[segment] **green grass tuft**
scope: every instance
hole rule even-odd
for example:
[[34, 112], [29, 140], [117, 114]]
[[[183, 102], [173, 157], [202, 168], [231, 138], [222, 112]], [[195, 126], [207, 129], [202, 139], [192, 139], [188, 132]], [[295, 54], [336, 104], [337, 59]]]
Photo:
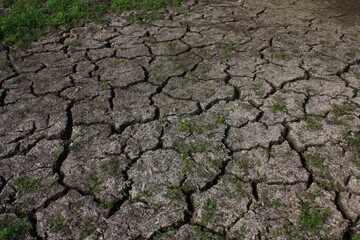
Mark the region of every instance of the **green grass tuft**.
[[21, 236], [27, 232], [30, 228], [30, 227], [25, 218], [20, 220], [17, 220], [8, 218], [3, 221], [0, 221], [0, 239], [13, 240], [20, 239]]
[[21, 192], [21, 193], [26, 194], [37, 190], [42, 186], [41, 184], [41, 180], [39, 179], [33, 179], [22, 176], [14, 180], [14, 184], [18, 187]]
[[353, 238], [350, 239], [355, 240], [360, 240], [360, 234], [357, 234], [351, 237]]
[[307, 130], [312, 131], [318, 131], [323, 130], [323, 126], [321, 122], [323, 119], [324, 118], [320, 116], [310, 115], [306, 115], [308, 116], [304, 116], [302, 120], [303, 121], [307, 124]]
[[300, 206], [301, 213], [298, 217], [298, 224], [299, 224], [301, 228], [312, 233], [316, 235], [319, 235], [320, 230], [321, 231], [326, 219], [327, 215], [327, 214], [323, 213], [312, 204], [308, 202], [303, 202]]

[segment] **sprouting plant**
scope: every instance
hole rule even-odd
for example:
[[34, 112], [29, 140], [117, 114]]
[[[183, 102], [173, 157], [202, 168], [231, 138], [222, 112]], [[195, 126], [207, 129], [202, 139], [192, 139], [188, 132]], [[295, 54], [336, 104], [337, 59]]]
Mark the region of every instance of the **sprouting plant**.
[[202, 209], [203, 209], [200, 220], [202, 224], [207, 225], [211, 219], [215, 216], [215, 212], [217, 207], [217, 200], [209, 200], [203, 203], [203, 205]]
[[5, 217], [5, 219], [1, 220], [0, 223], [0, 239], [3, 240], [13, 240], [22, 239], [22, 237], [21, 236], [31, 229], [30, 224], [28, 223], [26, 218], [20, 219]]
[[323, 130], [323, 127], [321, 122], [323, 118], [320, 116], [310, 115], [306, 115], [308, 116], [303, 117], [302, 121], [304, 121], [307, 125], [307, 129], [310, 131], [318, 131]]
[[20, 176], [20, 177], [14, 180], [14, 184], [18, 187], [22, 194], [27, 194], [34, 191], [38, 190], [42, 185], [41, 184], [41, 180], [39, 179], [32, 179], [24, 176]]
[[298, 216], [297, 223], [299, 224], [300, 228], [306, 231], [308, 231], [315, 235], [319, 235], [319, 233], [322, 229], [328, 214], [322, 211], [312, 203], [308, 201], [307, 201], [300, 203], [300, 215]]
[[124, 181], [124, 176], [121, 167], [122, 162], [121, 160], [114, 157], [109, 158], [111, 159], [105, 161], [100, 164], [100, 170], [103, 174], [107, 174], [116, 179], [120, 181]]
[[23, 81], [25, 78], [21, 76], [18, 76], [14, 78], [9, 81], [10, 84], [17, 84]]
[[53, 233], [58, 232], [62, 232], [66, 230], [67, 229], [67, 225], [68, 223], [66, 218], [59, 213], [58, 213], [54, 215], [52, 220], [51, 222], [51, 226], [49, 230], [49, 232]]
[[211, 89], [212, 90], [208, 90], [204, 93], [204, 97], [207, 98], [212, 98], [210, 97], [214, 96], [215, 92], [215, 90]]
[[271, 108], [274, 111], [285, 111], [287, 110], [286, 103], [284, 99], [285, 98], [279, 97], [281, 96], [277, 96], [273, 99], [276, 100], [272, 103]]
[[306, 160], [308, 161], [310, 165], [315, 167], [321, 170], [325, 170], [327, 167], [324, 163], [326, 159], [324, 156], [320, 155], [308, 155], [307, 157], [306, 155]]
[[219, 113], [216, 117], [215, 123], [218, 124], [226, 124], [226, 117], [224, 115], [220, 114]]

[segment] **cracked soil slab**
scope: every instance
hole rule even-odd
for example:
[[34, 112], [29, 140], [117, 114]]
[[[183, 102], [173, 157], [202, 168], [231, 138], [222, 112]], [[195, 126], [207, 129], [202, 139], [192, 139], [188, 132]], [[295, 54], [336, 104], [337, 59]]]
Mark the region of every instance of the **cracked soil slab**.
[[88, 23], [48, 36], [42, 37], [25, 50], [9, 47], [0, 50], [0, 237], [13, 232], [17, 239], [42, 239], [187, 240], [251, 240], [256, 239], [359, 240], [360, 234], [360, 0], [341, 1], [337, 0], [241, 0], [211, 1], [193, 0], [185, 2], [178, 8], [168, 7], [153, 15], [140, 16], [127, 11], [119, 16], [109, 15], [102, 22]]

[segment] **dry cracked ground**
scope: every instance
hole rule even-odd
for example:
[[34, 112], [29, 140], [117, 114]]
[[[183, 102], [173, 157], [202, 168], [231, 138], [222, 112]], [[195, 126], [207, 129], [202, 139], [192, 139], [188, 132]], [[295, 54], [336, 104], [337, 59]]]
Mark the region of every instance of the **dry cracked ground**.
[[354, 0], [347, 6], [334, 1], [288, 0], [244, 0], [215, 3], [188, 2], [180, 8], [168, 8], [157, 13], [141, 16], [127, 11], [120, 16], [107, 16], [103, 21], [65, 30], [61, 34], [43, 37], [25, 51], [10, 47], [1, 51], [0, 98], [0, 220], [3, 231], [13, 232], [14, 239], [114, 239], [125, 240], [146, 239], [197, 240], [224, 239], [360, 239], [360, 16], [360, 1]]

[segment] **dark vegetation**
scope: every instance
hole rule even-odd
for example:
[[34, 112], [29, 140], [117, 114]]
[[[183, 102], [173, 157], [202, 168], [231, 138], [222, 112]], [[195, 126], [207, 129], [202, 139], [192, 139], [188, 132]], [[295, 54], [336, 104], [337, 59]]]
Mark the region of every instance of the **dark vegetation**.
[[61, 26], [69, 27], [89, 19], [95, 20], [100, 19], [103, 14], [107, 12], [112, 11], [117, 13], [126, 10], [131, 10], [148, 11], [164, 7], [166, 4], [179, 5], [182, 0], [99, 0], [92, 3], [88, 0], [0, 0], [0, 46], [16, 44], [20, 46], [25, 46], [27, 42], [34, 39], [40, 35], [51, 31]]

